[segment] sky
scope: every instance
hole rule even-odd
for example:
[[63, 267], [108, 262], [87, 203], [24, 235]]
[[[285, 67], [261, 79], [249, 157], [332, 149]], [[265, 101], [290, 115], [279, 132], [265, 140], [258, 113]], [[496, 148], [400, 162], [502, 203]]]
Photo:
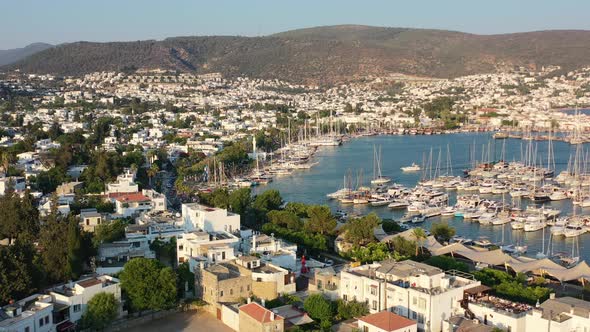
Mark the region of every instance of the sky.
[[100, 0], [96, 1], [74, 0], [2, 0], [0, 7], [0, 49], [22, 47], [34, 42], [45, 42], [53, 44], [77, 41], [128, 41], [192, 35], [226, 35], [259, 36], [294, 29], [324, 25], [353, 24], [393, 27], [427, 28], [453, 30], [481, 34], [493, 34], [554, 29], [579, 29], [590, 30], [590, 21], [586, 18], [590, 10], [590, 1], [586, 0], [373, 0], [207, 0]]

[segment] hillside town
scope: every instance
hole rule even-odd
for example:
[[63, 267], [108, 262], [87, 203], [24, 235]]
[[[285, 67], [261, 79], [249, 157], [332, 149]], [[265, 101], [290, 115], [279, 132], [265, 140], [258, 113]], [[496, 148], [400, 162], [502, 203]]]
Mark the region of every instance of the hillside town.
[[427, 135], [488, 130], [521, 138], [562, 140], [574, 144], [590, 141], [590, 115], [580, 111], [590, 104], [590, 67], [562, 74], [559, 67], [547, 67], [535, 73], [519, 67], [510, 72], [445, 79], [433, 79], [400, 75], [373, 77], [333, 87], [294, 85], [286, 81], [223, 77], [216, 73], [201, 75], [154, 70], [91, 73], [78, 78], [8, 72], [0, 74], [0, 332], [123, 330], [149, 322], [148, 317], [171, 320], [181, 311], [233, 331], [394, 331], [399, 332], [586, 331], [590, 325], [590, 303], [587, 299], [590, 267], [584, 262], [564, 268], [551, 262], [507, 255], [497, 248], [451, 242], [455, 230], [450, 227], [435, 229], [410, 228], [374, 215], [346, 216], [323, 205], [286, 202], [275, 189], [252, 195], [252, 189], [293, 171], [315, 167], [312, 157], [320, 149], [367, 135]]

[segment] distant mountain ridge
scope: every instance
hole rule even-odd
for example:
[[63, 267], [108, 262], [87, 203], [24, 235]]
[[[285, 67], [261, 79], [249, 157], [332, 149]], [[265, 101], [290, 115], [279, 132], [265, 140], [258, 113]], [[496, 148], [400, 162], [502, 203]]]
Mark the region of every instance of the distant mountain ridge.
[[4, 50], [0, 50], [0, 66], [7, 65], [16, 62], [25, 58], [31, 55], [49, 48], [54, 46], [46, 43], [34, 43], [21, 48], [12, 49]]
[[559, 65], [568, 70], [590, 65], [590, 31], [574, 30], [557, 30], [495, 35], [478, 35], [452, 31], [421, 29], [375, 27], [355, 25], [341, 25], [294, 30], [261, 37], [216, 36], [176, 37], [159, 41], [113, 42], [106, 43], [80, 42], [59, 45], [36, 53], [3, 69], [20, 69], [26, 72], [65, 75], [77, 75], [95, 71], [141, 68], [158, 68], [200, 73], [219, 72], [228, 76], [246, 75], [252, 77], [279, 79], [296, 82], [332, 84], [371, 75], [381, 76], [394, 73], [446, 78], [506, 69], [516, 66], [526, 66], [533, 69], [546, 65]]

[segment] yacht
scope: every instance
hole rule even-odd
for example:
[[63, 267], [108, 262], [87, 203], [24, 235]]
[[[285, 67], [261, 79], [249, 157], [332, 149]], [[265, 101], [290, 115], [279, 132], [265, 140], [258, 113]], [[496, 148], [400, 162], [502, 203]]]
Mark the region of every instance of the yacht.
[[511, 244], [507, 245], [501, 246], [502, 251], [503, 251], [510, 254], [524, 254], [527, 252], [528, 248], [528, 246], [524, 245], [518, 245]]
[[581, 235], [585, 233], [587, 229], [583, 228], [580, 224], [571, 224], [566, 226], [563, 232], [563, 235], [567, 238], [576, 237]]
[[388, 208], [393, 209], [403, 209], [408, 207], [409, 206], [409, 202], [404, 200], [395, 200], [389, 204], [388, 207]]
[[414, 216], [411, 220], [412, 223], [420, 223], [425, 221], [426, 217], [421, 215], [416, 215], [418, 216]]
[[524, 223], [524, 231], [527, 232], [532, 232], [536, 231], [541, 230], [546, 227], [546, 223], [544, 221], [536, 220], [534, 221], [528, 221]]
[[564, 200], [568, 198], [566, 192], [560, 190], [552, 193], [551, 193], [549, 197], [551, 201], [557, 201]]
[[525, 223], [521, 221], [513, 221], [511, 224], [511, 228], [514, 230], [520, 230], [524, 229], [524, 227]]
[[455, 216], [455, 214], [457, 210], [453, 207], [450, 206], [445, 208], [441, 211], [441, 215], [444, 216]]
[[401, 166], [401, 170], [404, 172], [417, 172], [421, 170], [421, 167], [418, 165], [414, 163], [411, 164], [413, 165], [402, 167]]

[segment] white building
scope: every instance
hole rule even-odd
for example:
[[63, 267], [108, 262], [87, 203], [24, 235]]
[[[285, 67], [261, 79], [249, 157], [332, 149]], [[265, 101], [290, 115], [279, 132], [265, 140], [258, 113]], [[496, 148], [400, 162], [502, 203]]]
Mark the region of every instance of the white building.
[[[55, 323], [58, 324], [63, 324], [67, 322], [75, 323], [79, 321], [87, 309], [88, 303], [97, 293], [112, 293], [119, 302], [121, 302], [121, 289], [118, 279], [108, 276], [103, 275], [98, 277], [93, 277], [53, 287], [49, 293], [54, 303], [62, 306], [61, 311], [64, 314], [60, 316], [61, 321]], [[119, 309], [119, 317], [121, 314], [121, 306]]]
[[51, 332], [56, 331], [52, 313], [54, 308], [50, 296], [37, 294], [5, 306], [0, 311], [0, 332]]
[[590, 302], [570, 297], [563, 297], [561, 298], [551, 298], [541, 304], [540, 307], [533, 310], [526, 317], [526, 332], [537, 332], [541, 331], [562, 332], [590, 332]]
[[24, 177], [5, 177], [3, 173], [2, 175], [0, 172], [0, 195], [5, 195], [7, 190], [11, 185], [15, 192], [22, 192], [25, 190], [26, 186], [26, 182]]
[[124, 173], [118, 176], [116, 182], [107, 184], [107, 188], [106, 192], [107, 194], [118, 193], [131, 193], [138, 192], [139, 190], [138, 184], [135, 183], [135, 173], [129, 169], [126, 169]]
[[480, 285], [480, 281], [475, 281], [471, 275], [460, 273], [446, 273], [438, 268], [409, 260], [398, 262], [390, 260], [367, 265], [341, 271], [340, 279], [340, 297], [346, 301], [354, 300], [367, 303], [372, 314], [384, 310], [390, 310], [395, 313], [418, 322], [418, 329], [437, 331], [442, 329], [443, 320], [459, 309], [464, 290]]
[[194, 232], [185, 233], [177, 239], [177, 252], [178, 264], [187, 262], [192, 272], [199, 264], [199, 262], [204, 262], [210, 264], [227, 261], [235, 259], [235, 252], [239, 242], [239, 238], [227, 232], [215, 232], [193, 231]]
[[210, 207], [196, 203], [186, 203], [182, 205], [182, 214], [186, 231], [201, 230], [208, 232], [224, 232], [233, 233], [240, 230], [240, 217], [238, 214], [232, 213], [224, 209]]

